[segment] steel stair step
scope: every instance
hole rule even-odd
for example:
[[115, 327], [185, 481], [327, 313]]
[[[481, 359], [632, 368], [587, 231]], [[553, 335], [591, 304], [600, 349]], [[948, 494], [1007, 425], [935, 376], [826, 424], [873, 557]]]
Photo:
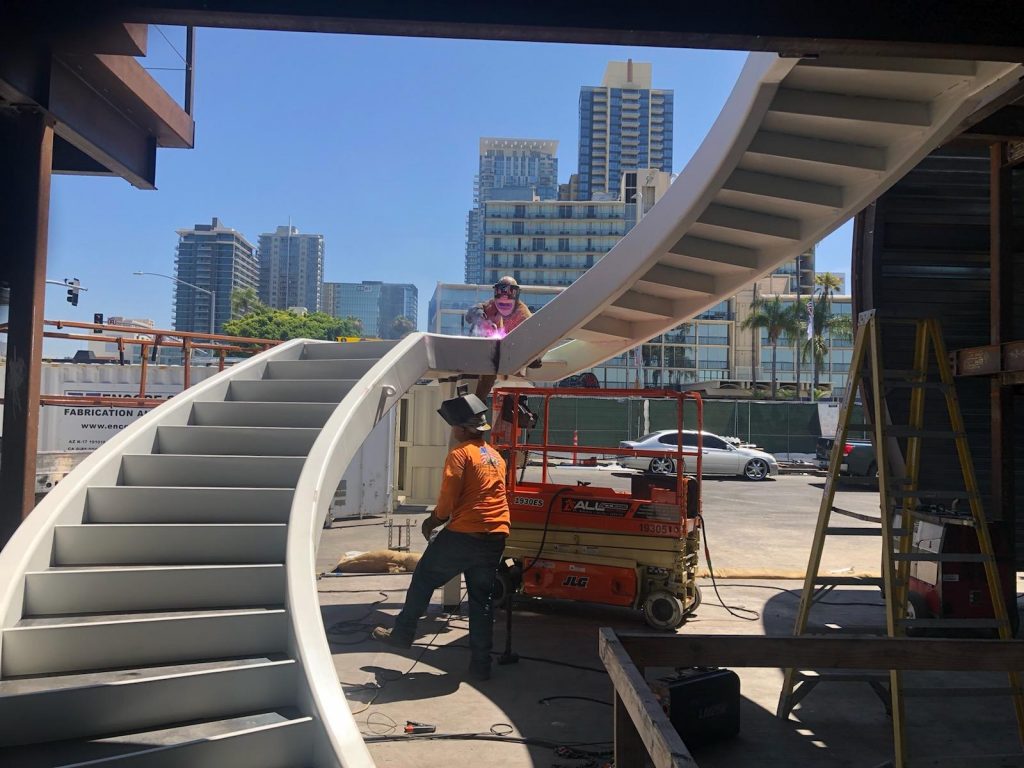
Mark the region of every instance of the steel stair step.
[[337, 407], [337, 403], [225, 401], [221, 402], [198, 402], [193, 404], [189, 423], [202, 426], [232, 426], [299, 427], [322, 428]]
[[133, 733], [82, 742], [58, 743], [0, 752], [0, 759], [6, 754], [17, 760], [19, 768], [79, 768], [110, 766], [114, 768], [224, 768], [243, 765], [247, 768], [300, 768], [313, 765], [313, 744], [315, 737], [312, 718], [300, 716], [295, 710], [282, 709], [226, 719], [187, 724], [139, 733]]
[[54, 528], [53, 564], [59, 566], [92, 565], [188, 565], [271, 564], [284, 562], [287, 524], [91, 524], [58, 526]]
[[263, 379], [357, 379], [363, 377], [377, 361], [376, 357], [367, 359], [354, 359], [270, 361], [266, 365]]
[[388, 340], [386, 341], [373, 341], [330, 343], [307, 343], [302, 349], [301, 360], [346, 359], [379, 359], [389, 352], [399, 342]]
[[287, 640], [287, 623], [285, 609], [269, 608], [156, 614], [128, 614], [62, 618], [22, 619], [16, 626], [3, 630], [0, 675], [7, 677], [21, 675], [50, 675], [66, 672], [112, 669], [277, 653], [285, 651]]
[[305, 459], [301, 456], [219, 456], [204, 455], [130, 454], [122, 456], [120, 478], [120, 484], [133, 486], [275, 487], [295, 487]]
[[298, 669], [295, 660], [283, 658], [253, 657], [214, 662], [129, 669], [87, 674], [72, 674], [0, 681], [0, 747], [100, 736], [113, 733], [144, 730], [170, 723], [221, 718], [240, 713], [268, 710], [294, 705]]
[[161, 426], [157, 428], [157, 436], [154, 454], [205, 455], [261, 456], [307, 456], [321, 430], [313, 428], [218, 426], [191, 425], [187, 426]]
[[179, 486], [171, 487], [147, 486], [95, 486], [88, 489], [84, 522], [96, 523], [284, 523], [288, 520], [294, 488], [257, 488], [247, 487], [217, 488]]
[[104, 568], [55, 568], [26, 574], [23, 616], [30, 617], [95, 613], [116, 613], [149, 610], [154, 611], [280, 605], [285, 603], [285, 577], [283, 565], [277, 564], [239, 565], [167, 566]]
[[288, 402], [338, 403], [354, 387], [358, 379], [259, 379], [259, 380], [230, 381], [226, 401]]

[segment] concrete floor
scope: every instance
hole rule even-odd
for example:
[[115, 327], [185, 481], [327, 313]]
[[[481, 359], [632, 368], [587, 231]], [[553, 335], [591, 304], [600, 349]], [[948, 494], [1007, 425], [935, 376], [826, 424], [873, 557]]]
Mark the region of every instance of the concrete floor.
[[[519, 603], [513, 614], [514, 651], [521, 657], [516, 665], [496, 666], [491, 681], [474, 683], [464, 674], [468, 658], [465, 615], [443, 613], [438, 591], [412, 649], [398, 652], [367, 639], [373, 625], [388, 624], [403, 604], [409, 574], [328, 576], [320, 581], [323, 618], [352, 710], [379, 766], [449, 767], [454, 764], [507, 768], [604, 765], [608, 756], [572, 757], [557, 754], [549, 745], [588, 744], [580, 748], [606, 753], [611, 737], [610, 683], [597, 655], [597, 629], [604, 626], [633, 631], [646, 629], [638, 612], [589, 604], [534, 600]], [[719, 590], [706, 578], [701, 580], [704, 603], [679, 633], [784, 635], [791, 634], [802, 582], [784, 577], [802, 575], [809, 551], [823, 479], [805, 476], [784, 476], [762, 484], [727, 480], [705, 482], [704, 511]], [[774, 718], [783, 673], [776, 669], [737, 669], [742, 685], [741, 733], [736, 739], [691, 750], [701, 768], [725, 766], [877, 766], [891, 759], [891, 724], [879, 699], [865, 683], [824, 684], [809, 695], [788, 722]], [[1020, 752], [1009, 697], [957, 700], [954, 718], [944, 698], [908, 701], [908, 741], [912, 756], [965, 755], [952, 763], [970, 767], [970, 754]], [[323, 535], [318, 570], [328, 572], [345, 552], [385, 549], [388, 537], [380, 519], [340, 521]], [[837, 591], [811, 617], [845, 626], [882, 625], [883, 606], [876, 588], [846, 588]], [[878, 573], [878, 539], [846, 536], [827, 547], [822, 572]], [[504, 734], [538, 741], [533, 745], [491, 740], [373, 741], [377, 736], [400, 736], [407, 720], [434, 724], [438, 734]], [[877, 512], [877, 492], [855, 489], [839, 493], [835, 506], [862, 513]], [[555, 481], [618, 485], [629, 481], [599, 470], [564, 469]], [[916, 674], [905, 685], [963, 685], [952, 674]], [[505, 648], [504, 615], [499, 611], [495, 632], [496, 651]], [[412, 515], [414, 551], [425, 545], [418, 533], [422, 513]], [[994, 675], [972, 684], [1005, 686], [1005, 677]]]

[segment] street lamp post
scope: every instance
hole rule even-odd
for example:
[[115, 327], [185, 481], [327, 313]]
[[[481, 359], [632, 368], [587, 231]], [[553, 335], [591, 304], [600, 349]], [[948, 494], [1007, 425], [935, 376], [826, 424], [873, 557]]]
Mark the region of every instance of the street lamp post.
[[210, 296], [210, 311], [209, 332], [212, 336], [215, 332], [216, 292], [209, 290], [198, 286], [170, 275], [159, 273], [136, 271], [132, 273], [137, 276], [146, 275], [162, 277], [185, 285]]

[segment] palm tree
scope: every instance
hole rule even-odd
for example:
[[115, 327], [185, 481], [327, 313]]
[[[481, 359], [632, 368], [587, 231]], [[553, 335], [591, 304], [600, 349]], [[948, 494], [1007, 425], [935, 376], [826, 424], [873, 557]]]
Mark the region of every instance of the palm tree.
[[832, 314], [831, 307], [827, 294], [822, 293], [814, 303], [814, 331], [812, 337], [801, 342], [801, 358], [804, 362], [812, 357], [815, 361], [813, 387], [815, 391], [818, 387], [820, 375], [826, 356], [830, 351], [832, 339], [836, 336], [848, 336], [852, 334], [852, 318], [845, 314]]
[[831, 297], [842, 288], [842, 279], [839, 275], [829, 272], [822, 272], [815, 275], [815, 284], [823, 295], [831, 302]]
[[771, 398], [775, 400], [777, 393], [777, 349], [780, 338], [784, 336], [795, 338], [800, 334], [800, 325], [797, 308], [793, 305], [785, 305], [779, 297], [775, 296], [771, 300], [757, 299], [751, 306], [751, 314], [741, 322], [741, 329], [764, 329], [767, 333], [768, 342], [772, 349], [771, 376]]
[[264, 308], [258, 298], [258, 294], [254, 288], [245, 288], [235, 289], [231, 295], [231, 314], [232, 318], [241, 317], [254, 311], [258, 311]]
[[[844, 316], [841, 318], [832, 314], [831, 307], [832, 296], [842, 287], [842, 279], [839, 275], [829, 272], [823, 272], [815, 275], [815, 284], [818, 288], [820, 297], [824, 304], [821, 318], [819, 318], [819, 310], [816, 306], [814, 310], [815, 335], [819, 340], [812, 340], [815, 347], [822, 346], [825, 351], [819, 356], [816, 350], [815, 355], [816, 362], [813, 387], [817, 388], [823, 357], [831, 346], [831, 339], [833, 335], [850, 335], [852, 328], [851, 319]], [[827, 343], [821, 334], [824, 330], [829, 331]], [[829, 379], [831, 384], [831, 355], [829, 361]]]

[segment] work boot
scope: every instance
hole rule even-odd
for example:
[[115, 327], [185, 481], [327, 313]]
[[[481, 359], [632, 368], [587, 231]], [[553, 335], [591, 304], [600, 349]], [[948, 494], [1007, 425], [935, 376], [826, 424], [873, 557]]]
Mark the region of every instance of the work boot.
[[491, 665], [489, 660], [486, 662], [471, 662], [468, 669], [469, 677], [477, 681], [485, 681], [491, 679]]
[[394, 629], [378, 626], [372, 630], [371, 637], [376, 640], [383, 642], [394, 647], [406, 649], [411, 647], [412, 643], [412, 638], [395, 633]]

